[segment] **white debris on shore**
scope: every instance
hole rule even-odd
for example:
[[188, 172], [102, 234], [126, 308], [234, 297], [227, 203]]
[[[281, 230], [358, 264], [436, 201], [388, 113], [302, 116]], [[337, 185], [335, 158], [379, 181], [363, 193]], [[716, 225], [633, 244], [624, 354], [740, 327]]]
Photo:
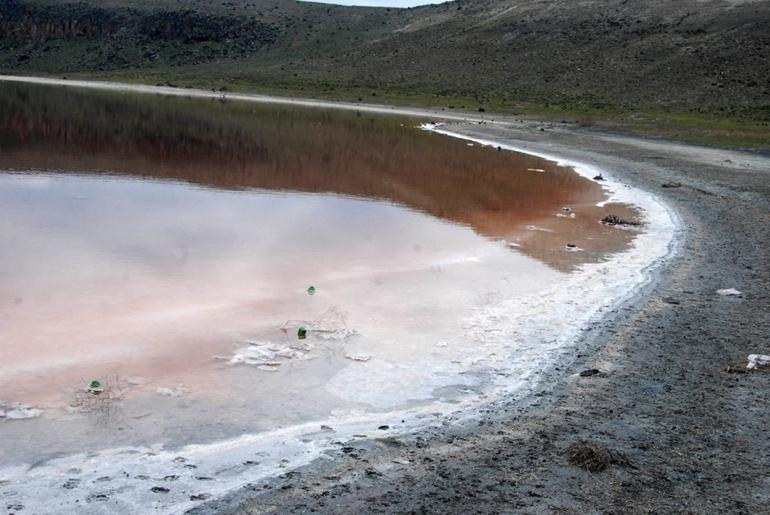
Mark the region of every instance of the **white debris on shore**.
[[348, 354], [344, 356], [347, 359], [360, 362], [366, 362], [370, 360], [371, 356], [367, 354]]
[[748, 362], [747, 369], [756, 369], [770, 366], [770, 355], [750, 354], [748, 357]]
[[742, 296], [742, 292], [734, 288], [729, 288], [727, 289], [723, 289], [717, 290], [717, 294], [724, 296]]
[[172, 387], [160, 387], [156, 389], [156, 393], [162, 396], [169, 397], [180, 397], [184, 395], [189, 391], [187, 387], [182, 384]]
[[261, 370], [274, 371], [280, 366], [282, 361], [302, 359], [307, 359], [312, 346], [304, 342], [299, 342], [291, 345], [279, 344], [271, 342], [252, 341], [248, 341], [249, 346], [237, 350], [234, 355], [229, 361], [230, 365], [244, 364], [258, 367]]
[[39, 417], [43, 412], [42, 410], [22, 403], [8, 403], [0, 400], [0, 419], [17, 420], [29, 419]]

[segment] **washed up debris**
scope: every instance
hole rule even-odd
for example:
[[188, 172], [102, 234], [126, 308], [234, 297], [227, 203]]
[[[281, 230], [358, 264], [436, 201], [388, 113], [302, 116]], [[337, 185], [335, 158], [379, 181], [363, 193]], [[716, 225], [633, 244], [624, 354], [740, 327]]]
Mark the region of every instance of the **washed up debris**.
[[590, 377], [602, 374], [600, 370], [596, 369], [588, 369], [580, 372], [579, 375], [581, 377]]
[[[109, 382], [104, 382], [95, 379], [89, 382], [85, 388], [77, 389], [69, 405], [66, 409], [70, 412], [91, 413], [96, 413], [103, 417], [109, 417], [119, 401], [122, 399], [127, 385], [116, 377]], [[123, 387], [119, 386], [123, 383]]]
[[607, 214], [601, 221], [601, 223], [606, 225], [621, 226], [639, 226], [640, 222], [633, 220], [626, 220], [614, 214]]
[[98, 395], [104, 392], [104, 387], [100, 381], [98, 380], [92, 380], [89, 384], [87, 391], [90, 393]]
[[673, 305], [680, 305], [681, 303], [681, 301], [675, 298], [671, 297], [666, 297], [662, 299], [665, 303]]
[[356, 333], [349, 326], [347, 322], [347, 314], [333, 306], [318, 318], [312, 321], [305, 326], [309, 333], [326, 340], [343, 340]]
[[26, 404], [18, 403], [7, 403], [0, 400], [0, 419], [15, 420], [19, 420], [35, 418], [42, 415], [43, 411]]
[[750, 354], [748, 357], [748, 364], [746, 368], [751, 370], [763, 368], [770, 367], [770, 355]]
[[543, 173], [547, 170], [543, 169], [537, 168], [527, 168], [527, 171], [535, 172], [539, 173]]
[[300, 342], [289, 344], [258, 341], [246, 341], [250, 345], [244, 348], [238, 349], [234, 355], [228, 362], [230, 365], [243, 364], [255, 366], [260, 370], [271, 371], [276, 371], [281, 365], [283, 361], [303, 359], [309, 359], [308, 355], [311, 349], [311, 344], [304, 342]]
[[367, 362], [371, 360], [371, 356], [366, 354], [348, 354], [344, 356], [346, 357], [344, 358], [360, 362]]
[[[330, 307], [326, 312], [317, 319], [312, 321], [302, 320], [287, 320], [280, 329], [285, 333], [296, 331], [297, 338], [303, 340], [311, 336], [318, 337], [325, 339], [344, 339], [354, 333], [347, 327], [346, 315], [334, 307]], [[301, 335], [304, 329], [304, 337]]]
[[566, 250], [570, 252], [578, 252], [583, 251], [583, 249], [574, 244], [570, 243], [569, 242], [566, 246]]
[[679, 182], [667, 182], [661, 185], [664, 188], [681, 188], [682, 186], [683, 185]]
[[307, 293], [312, 296], [313, 295], [316, 293], [316, 289], [315, 287], [311, 285], [307, 290]]
[[601, 472], [614, 465], [626, 467], [636, 468], [632, 461], [623, 453], [619, 451], [602, 447], [594, 443], [582, 441], [571, 444], [565, 453], [570, 464], [582, 468], [591, 472]]
[[742, 292], [734, 288], [729, 288], [727, 289], [721, 289], [717, 290], [717, 294], [721, 295], [722, 296], [742, 296]]
[[593, 179], [597, 181], [605, 181], [606, 179], [604, 178], [602, 174], [595, 175]]
[[570, 206], [564, 206], [563, 208], [562, 206], [562, 211], [566, 213], [569, 213], [573, 211], [572, 207]]
[[170, 492], [169, 488], [157, 486], [153, 486], [150, 490], [154, 493], [161, 493], [165, 494]]
[[194, 494], [189, 497], [191, 501], [202, 501], [210, 498], [212, 494], [206, 493], [202, 493], [198, 494]]
[[190, 391], [182, 384], [172, 387], [160, 387], [156, 389], [156, 393], [162, 396], [169, 397], [180, 397], [184, 395]]

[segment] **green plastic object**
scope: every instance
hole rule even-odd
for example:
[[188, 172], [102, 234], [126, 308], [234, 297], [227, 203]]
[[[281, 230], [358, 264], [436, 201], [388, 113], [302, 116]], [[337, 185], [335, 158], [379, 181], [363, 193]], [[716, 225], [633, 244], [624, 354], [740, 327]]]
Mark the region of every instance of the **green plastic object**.
[[96, 380], [92, 380], [89, 385], [88, 390], [96, 393], [100, 392], [104, 390], [103, 386], [100, 381]]
[[313, 296], [316, 292], [316, 288], [314, 286], [310, 286], [307, 291], [309, 295]]
[[305, 327], [300, 327], [298, 330], [298, 339], [302, 340], [306, 339], [307, 333], [307, 331]]

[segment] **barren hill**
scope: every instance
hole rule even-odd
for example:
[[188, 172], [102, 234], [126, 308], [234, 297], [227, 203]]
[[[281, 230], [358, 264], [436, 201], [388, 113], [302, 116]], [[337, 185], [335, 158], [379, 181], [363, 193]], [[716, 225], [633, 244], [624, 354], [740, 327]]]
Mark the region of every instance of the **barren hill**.
[[64, 73], [139, 70], [152, 76], [197, 77], [292, 88], [388, 89], [441, 95], [537, 102], [558, 105], [606, 106], [739, 113], [762, 119], [770, 118], [770, 0], [464, 0], [412, 9], [341, 7], [284, 0], [238, 0], [209, 2], [202, 0], [93, 0], [77, 3], [59, 0], [4, 0], [0, 5], [0, 70], [15, 73]]

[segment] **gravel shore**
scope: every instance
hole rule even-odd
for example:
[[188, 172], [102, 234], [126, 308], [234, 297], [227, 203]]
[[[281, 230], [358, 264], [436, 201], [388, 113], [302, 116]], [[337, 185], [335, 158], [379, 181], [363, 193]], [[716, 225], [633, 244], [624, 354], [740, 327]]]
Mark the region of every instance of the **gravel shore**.
[[[679, 215], [685, 232], [676, 253], [659, 267], [654, 281], [602, 321], [584, 332], [575, 363], [554, 373], [549, 384], [523, 403], [501, 403], [485, 412], [474, 429], [447, 427], [401, 438], [381, 438], [345, 447], [327, 459], [272, 480], [251, 485], [194, 509], [192, 513], [330, 512], [337, 513], [399, 512], [622, 513], [770, 513], [770, 370], [746, 372], [747, 354], [770, 354], [770, 243], [770, 156], [694, 146], [658, 140], [633, 138], [562, 125], [525, 122], [491, 124], [453, 122], [448, 128], [472, 137], [490, 139], [595, 165], [629, 185], [657, 193]], [[718, 289], [739, 289], [741, 296], [720, 296]], [[592, 369], [600, 372], [582, 377], [577, 373]]]

